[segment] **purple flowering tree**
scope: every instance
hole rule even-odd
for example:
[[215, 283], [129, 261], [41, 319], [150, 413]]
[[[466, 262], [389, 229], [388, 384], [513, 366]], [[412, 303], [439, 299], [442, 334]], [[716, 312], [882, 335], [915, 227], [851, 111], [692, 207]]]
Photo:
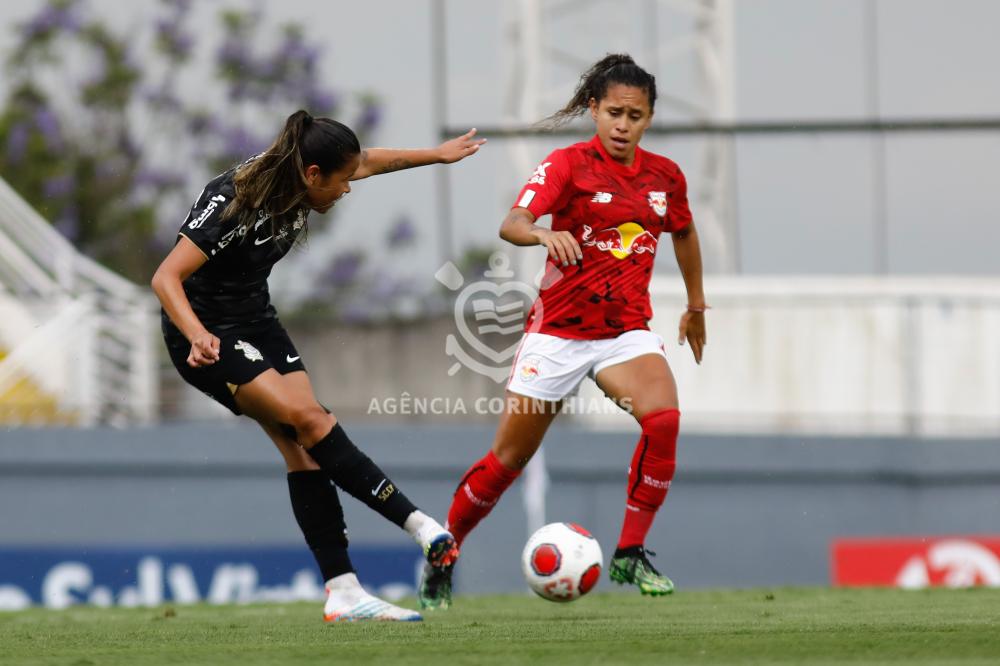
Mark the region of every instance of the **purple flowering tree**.
[[[84, 0], [49, 0], [25, 23], [16, 27], [17, 42], [4, 66], [6, 97], [0, 105], [0, 174], [83, 252], [133, 280], [146, 281], [174, 239], [180, 220], [202, 184], [213, 175], [269, 145], [285, 117], [299, 107], [318, 115], [344, 116], [363, 141], [379, 124], [380, 110], [377, 98], [365, 93], [348, 96], [320, 85], [319, 46], [310, 42], [302, 25], [284, 25], [277, 41], [262, 33], [268, 28], [260, 12], [224, 10], [219, 16], [223, 33], [219, 43], [208, 45], [212, 61], [194, 57], [205, 39], [190, 25], [191, 0], [163, 0], [145, 30], [116, 33], [95, 17]], [[346, 255], [331, 259], [327, 282], [343, 287], [359, 282], [364, 256]], [[210, 96], [181, 83], [191, 73], [211, 80]], [[404, 242], [413, 229], [393, 232]]]
[[309, 284], [307, 297], [301, 300], [298, 309], [293, 315], [298, 321], [339, 319], [352, 323], [415, 317], [435, 309], [431, 297], [419, 280], [399, 275], [385, 266], [404, 266], [407, 253], [412, 252], [417, 236], [415, 225], [407, 215], [401, 213], [381, 236], [380, 267], [366, 266], [366, 256], [359, 250], [349, 249], [334, 257], [323, 271]]

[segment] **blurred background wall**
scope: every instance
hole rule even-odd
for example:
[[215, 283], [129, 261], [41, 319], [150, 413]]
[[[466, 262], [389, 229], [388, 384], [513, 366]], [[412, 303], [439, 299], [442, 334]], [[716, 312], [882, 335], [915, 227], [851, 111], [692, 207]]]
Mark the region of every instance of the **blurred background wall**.
[[[580, 73], [606, 52], [627, 51], [657, 76], [660, 98], [645, 148], [671, 156], [685, 171], [705, 253], [710, 343], [701, 367], [673, 342], [684, 290], [669, 252], [656, 262], [653, 329], [666, 340], [684, 411], [681, 466], [655, 539], [692, 585], [825, 583], [831, 540], [840, 535], [996, 534], [996, 445], [1000, 436], [1000, 219], [1000, 88], [994, 82], [1000, 47], [991, 36], [1000, 8], [988, 0], [681, 0], [468, 2], [383, 0], [361, 3], [81, 0], [0, 5], [0, 285], [0, 399], [5, 507], [21, 498], [25, 511], [4, 511], [0, 547], [169, 546], [274, 544], [300, 549], [284, 498], [279, 463], [263, 436], [180, 381], [162, 352], [155, 304], [146, 284], [207, 178], [268, 144], [286, 116], [300, 106], [339, 118], [357, 130], [366, 145], [426, 147], [475, 126], [491, 141], [471, 160], [362, 180], [330, 216], [311, 218], [308, 243], [276, 267], [271, 290], [323, 402], [371, 439], [372, 452], [440, 516], [462, 471], [488, 444], [517, 332], [483, 334], [477, 310], [520, 311], [531, 298], [544, 253], [501, 246], [495, 231], [517, 191], [549, 150], [591, 136], [586, 121], [549, 136], [529, 128], [568, 100]], [[465, 590], [515, 589], [518, 544], [541, 519], [580, 519], [611, 547], [635, 425], [587, 386], [548, 448], [549, 478], [540, 464], [528, 473], [529, 513], [511, 496], [484, 527], [504, 551], [469, 544]], [[118, 481], [145, 476], [176, 505], [131, 522], [101, 505], [137, 506]], [[351, 510], [355, 544], [406, 546]], [[188, 535], [190, 518], [223, 481], [232, 502]], [[802, 506], [803, 517], [835, 505], [834, 519], [789, 524], [774, 512]], [[709, 560], [704, 553], [750, 543], [739, 567]], [[267, 521], [252, 519], [264, 488], [274, 496]], [[564, 455], [587, 462], [585, 468], [562, 469]], [[748, 482], [740, 461], [762, 465]]]

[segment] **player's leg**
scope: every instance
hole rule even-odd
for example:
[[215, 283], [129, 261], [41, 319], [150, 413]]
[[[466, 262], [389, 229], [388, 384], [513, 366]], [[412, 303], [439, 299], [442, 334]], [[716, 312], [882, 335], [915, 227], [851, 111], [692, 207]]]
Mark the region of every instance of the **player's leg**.
[[503, 493], [514, 481], [538, 449], [546, 431], [558, 412], [565, 397], [575, 392], [595, 361], [592, 346], [586, 341], [556, 337], [551, 335], [530, 332], [525, 334], [513, 363], [505, 397], [505, 407], [490, 451], [471, 466], [459, 482], [449, 514], [447, 524], [460, 545], [468, 534], [489, 512]]
[[[455, 537], [459, 545], [478, 523], [489, 514], [507, 488], [513, 483], [541, 445], [544, 435], [559, 409], [560, 402], [545, 401], [508, 392], [505, 411], [501, 417], [491, 449], [484, 457], [473, 464], [458, 483], [448, 515], [447, 527]], [[451, 606], [453, 565], [435, 566], [427, 565], [424, 570], [418, 590], [418, 598], [423, 609], [445, 609]]]
[[[325, 614], [328, 621], [362, 619], [413, 620], [421, 619], [418, 613], [392, 606], [365, 593], [358, 582], [348, 557], [344, 521], [339, 499], [329, 477], [296, 441], [294, 430], [262, 414], [253, 414], [283, 456], [288, 472], [288, 483], [293, 512], [307, 542], [316, 559], [327, 585], [328, 595]], [[252, 342], [264, 347], [262, 339], [240, 336], [248, 339], [223, 338], [220, 345], [220, 359], [211, 366], [194, 369], [186, 364], [186, 352], [183, 343], [168, 344], [168, 351], [177, 370], [186, 381], [238, 415], [244, 412], [235, 399], [240, 387], [250, 383], [261, 374], [277, 375], [270, 362]]]
[[327, 593], [324, 609], [324, 619], [328, 622], [365, 619], [400, 621], [417, 621], [421, 619], [419, 613], [392, 605], [368, 594], [360, 585], [348, 554], [348, 543], [343, 512], [337, 493], [328, 476], [302, 448], [276, 423], [259, 423], [283, 456], [288, 472], [287, 480], [293, 513], [321, 572]]
[[558, 412], [560, 402], [545, 401], [507, 391], [505, 411], [501, 416], [490, 451], [467, 470], [457, 486], [448, 516], [448, 525], [459, 544], [492, 509], [506, 490], [520, 474], [540, 446], [545, 433]]
[[[588, 342], [537, 333], [526, 333], [513, 364], [506, 394], [505, 407], [490, 451], [468, 469], [460, 481], [454, 494], [446, 525], [460, 545], [471, 531], [492, 509], [538, 449], [546, 431], [558, 412], [565, 397], [574, 393], [594, 363]], [[452, 567], [426, 567], [418, 595], [423, 608], [445, 608], [450, 605]]]
[[636, 584], [644, 594], [667, 594], [673, 591], [673, 583], [654, 568], [649, 561], [645, 549], [645, 540], [656, 514], [666, 497], [676, 466], [676, 446], [679, 424], [679, 415], [676, 383], [663, 354], [658, 350], [601, 368], [596, 374], [596, 382], [609, 397], [629, 409], [643, 429], [634, 452], [629, 470], [625, 516], [621, 533], [610, 569], [611, 578], [617, 582]]
[[335, 417], [318, 403], [307, 375], [303, 370], [281, 375], [272, 369], [262, 373], [246, 384], [240, 386], [234, 396], [237, 405], [243, 413], [261, 422], [277, 424], [289, 433], [336, 485], [405, 530], [421, 545], [428, 560], [436, 564], [454, 561], [458, 554], [454, 539], [441, 525], [418, 509], [373, 461], [355, 446]]

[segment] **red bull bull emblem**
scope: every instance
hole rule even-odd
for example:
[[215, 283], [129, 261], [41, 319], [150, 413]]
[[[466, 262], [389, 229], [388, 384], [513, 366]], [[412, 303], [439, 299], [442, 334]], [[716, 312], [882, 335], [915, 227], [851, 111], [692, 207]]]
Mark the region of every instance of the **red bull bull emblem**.
[[528, 357], [520, 364], [520, 377], [521, 381], [527, 383], [533, 381], [539, 374], [540, 359], [535, 357]]
[[648, 202], [656, 214], [662, 217], [667, 213], [667, 205], [666, 192], [658, 191], [650, 191], [648, 194]]
[[644, 253], [655, 254], [657, 239], [653, 234], [635, 222], [628, 222], [613, 228], [606, 229], [595, 232], [590, 226], [584, 224], [584, 233], [581, 239], [583, 246], [592, 246], [603, 252], [608, 252], [618, 259], [623, 259], [634, 253], [639, 254]]

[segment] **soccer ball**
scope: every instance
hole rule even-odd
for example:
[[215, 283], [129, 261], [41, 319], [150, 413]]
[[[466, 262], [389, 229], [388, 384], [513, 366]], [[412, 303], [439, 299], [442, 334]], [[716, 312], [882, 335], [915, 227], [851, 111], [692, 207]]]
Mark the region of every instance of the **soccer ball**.
[[591, 590], [599, 580], [603, 559], [601, 548], [596, 539], [585, 529], [573, 523], [551, 523], [537, 530], [529, 539], [522, 553], [522, 569], [528, 584], [535, 593], [549, 601], [566, 602], [577, 599]]

